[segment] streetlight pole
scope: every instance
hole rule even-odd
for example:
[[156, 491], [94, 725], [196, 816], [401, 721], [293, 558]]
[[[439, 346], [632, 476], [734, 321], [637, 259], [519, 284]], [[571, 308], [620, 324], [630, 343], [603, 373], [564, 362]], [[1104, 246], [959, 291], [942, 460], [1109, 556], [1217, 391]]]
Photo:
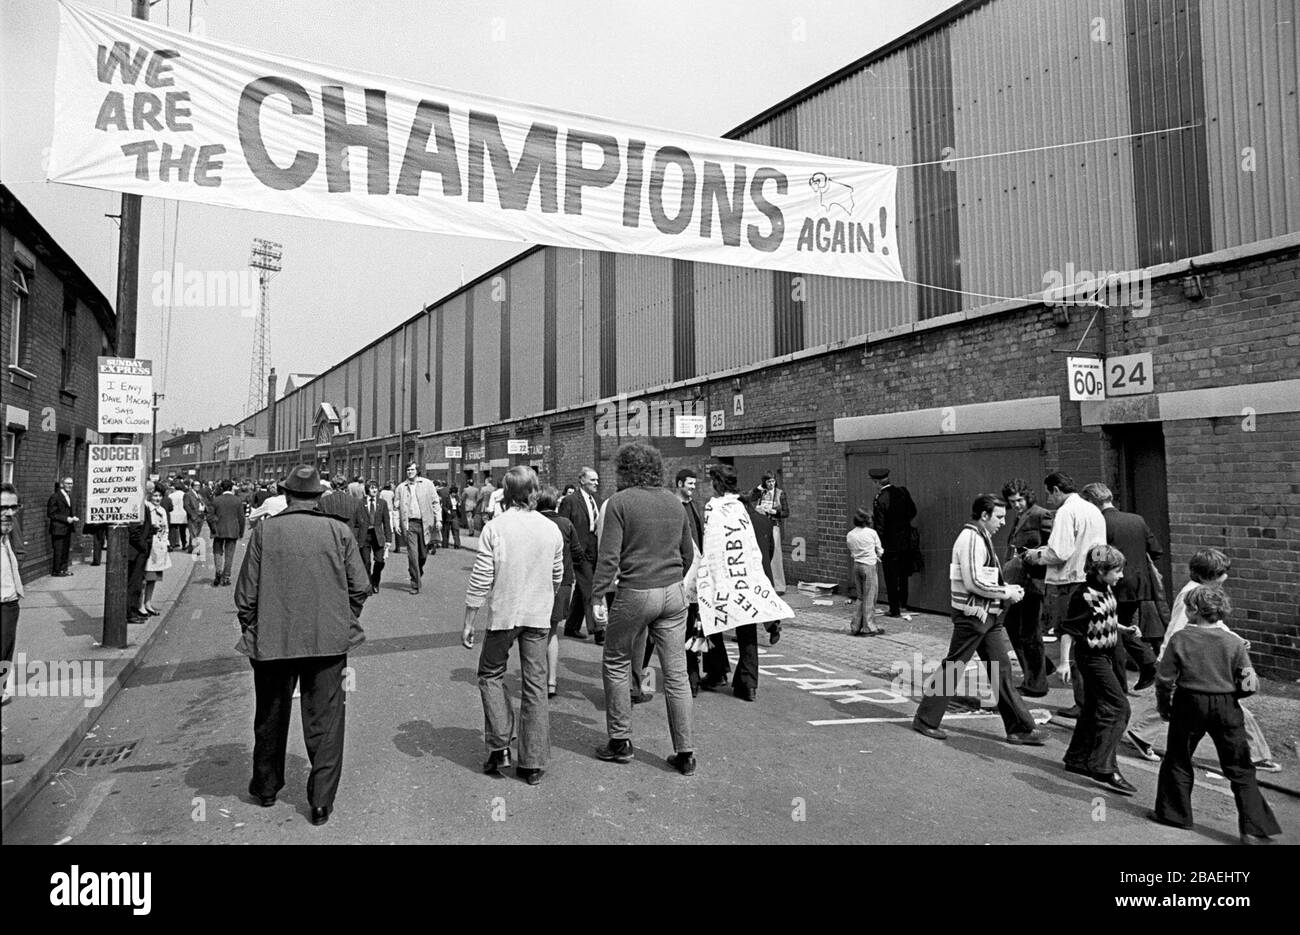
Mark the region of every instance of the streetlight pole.
[[160, 408], [158, 404], [160, 400], [165, 399], [165, 394], [155, 392], [153, 395], [152, 416], [151, 453], [150, 470], [148, 475], [153, 476], [157, 474], [157, 415]]

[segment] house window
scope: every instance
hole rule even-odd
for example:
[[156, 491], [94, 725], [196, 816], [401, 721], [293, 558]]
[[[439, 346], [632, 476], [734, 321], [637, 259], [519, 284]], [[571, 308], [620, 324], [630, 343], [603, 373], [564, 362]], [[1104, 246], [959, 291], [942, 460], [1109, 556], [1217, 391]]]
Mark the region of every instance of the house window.
[[32, 271], [15, 262], [12, 272], [13, 295], [11, 308], [12, 314], [10, 347], [8, 348], [9, 364], [19, 366], [23, 365], [27, 350], [27, 332], [30, 309], [30, 294], [29, 283], [32, 277]]
[[77, 301], [75, 292], [65, 284], [64, 290], [63, 313], [63, 345], [61, 351], [61, 387], [68, 388], [72, 382], [75, 361], [76, 347], [76, 331]]
[[161, 458], [166, 459], [170, 457], [170, 447], [164, 447], [161, 452]]
[[14, 473], [19, 440], [19, 434], [13, 431], [5, 430], [3, 441], [3, 464], [2, 477], [4, 483], [14, 483]]
[[65, 435], [59, 435], [57, 443], [57, 454], [58, 480], [68, 477], [70, 473], [68, 463], [68, 454], [70, 437]]

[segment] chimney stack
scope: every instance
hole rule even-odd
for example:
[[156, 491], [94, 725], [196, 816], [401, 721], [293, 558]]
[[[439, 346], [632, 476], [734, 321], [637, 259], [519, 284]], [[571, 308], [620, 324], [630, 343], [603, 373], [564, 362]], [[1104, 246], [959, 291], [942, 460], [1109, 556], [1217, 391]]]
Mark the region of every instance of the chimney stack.
[[267, 429], [267, 451], [276, 450], [276, 403], [277, 381], [276, 369], [272, 367], [269, 373], [267, 383], [267, 415], [266, 419]]

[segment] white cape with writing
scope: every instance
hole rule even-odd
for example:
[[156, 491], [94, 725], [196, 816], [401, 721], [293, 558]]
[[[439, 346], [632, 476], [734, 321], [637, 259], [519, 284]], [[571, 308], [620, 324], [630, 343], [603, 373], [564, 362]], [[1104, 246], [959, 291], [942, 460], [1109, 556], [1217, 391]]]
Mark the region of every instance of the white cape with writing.
[[776, 593], [762, 566], [762, 557], [751, 521], [743, 503], [732, 493], [710, 500], [704, 510], [704, 550], [698, 565], [696, 584], [702, 632], [707, 636], [746, 624], [771, 622], [794, 617], [793, 611]]

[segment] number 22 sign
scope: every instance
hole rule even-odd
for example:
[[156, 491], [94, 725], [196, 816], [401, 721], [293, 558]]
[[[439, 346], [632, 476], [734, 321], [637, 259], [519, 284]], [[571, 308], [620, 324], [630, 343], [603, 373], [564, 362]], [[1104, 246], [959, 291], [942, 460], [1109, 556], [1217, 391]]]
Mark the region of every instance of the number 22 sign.
[[1107, 397], [1150, 394], [1154, 389], [1152, 353], [1144, 353], [1108, 358], [1105, 362], [1105, 393]]

